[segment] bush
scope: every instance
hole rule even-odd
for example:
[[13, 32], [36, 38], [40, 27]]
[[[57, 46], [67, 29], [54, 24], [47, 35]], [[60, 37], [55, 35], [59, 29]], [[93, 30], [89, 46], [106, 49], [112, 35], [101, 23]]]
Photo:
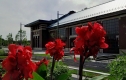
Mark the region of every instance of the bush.
[[126, 53], [122, 52], [125, 54], [121, 56], [119, 56], [109, 64], [110, 72], [111, 75], [109, 76], [110, 80], [126, 80], [124, 79], [126, 76]]
[[[58, 76], [64, 73], [68, 73], [69, 74], [69, 78], [65, 80], [71, 80], [71, 76], [72, 76], [70, 71], [68, 67], [63, 64], [58, 65], [56, 62], [55, 67], [53, 73], [53, 80], [57, 80]], [[51, 79], [50, 78], [49, 79], [50, 75], [51, 64], [52, 65], [51, 63], [49, 64], [47, 70], [48, 68], [47, 75], [47, 80]]]
[[0, 46], [0, 49], [2, 49], [2, 46]]
[[0, 49], [0, 56], [4, 56], [5, 54], [4, 50], [2, 49]]

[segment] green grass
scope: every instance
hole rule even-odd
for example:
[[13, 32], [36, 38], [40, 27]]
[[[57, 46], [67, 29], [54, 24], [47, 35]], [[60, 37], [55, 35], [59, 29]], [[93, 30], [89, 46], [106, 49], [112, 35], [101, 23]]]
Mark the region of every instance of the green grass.
[[45, 57], [49, 59], [51, 58], [50, 55], [44, 54], [33, 54], [33, 56], [40, 56]]
[[[102, 75], [100, 74], [99, 74], [91, 72], [83, 71], [83, 76], [91, 78], [97, 76]], [[74, 74], [78, 74], [78, 70], [74, 69], [70, 69], [71, 73]]]
[[5, 54], [5, 53], [3, 49], [0, 49], [0, 56], [6, 55]]
[[32, 54], [35, 56], [43, 56], [46, 57], [44, 56], [48, 57], [47, 56], [51, 57], [49, 55], [45, 54]]
[[0, 56], [0, 59], [4, 59], [8, 56]]

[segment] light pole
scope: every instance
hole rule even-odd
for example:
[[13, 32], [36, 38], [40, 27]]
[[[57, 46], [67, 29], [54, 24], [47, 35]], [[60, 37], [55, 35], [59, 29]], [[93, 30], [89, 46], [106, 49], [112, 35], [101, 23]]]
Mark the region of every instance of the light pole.
[[64, 14], [59, 14], [59, 11], [57, 11], [57, 38], [59, 38], [59, 15], [63, 15]]
[[21, 23], [20, 24], [20, 44], [22, 44], [22, 25], [25, 25]]

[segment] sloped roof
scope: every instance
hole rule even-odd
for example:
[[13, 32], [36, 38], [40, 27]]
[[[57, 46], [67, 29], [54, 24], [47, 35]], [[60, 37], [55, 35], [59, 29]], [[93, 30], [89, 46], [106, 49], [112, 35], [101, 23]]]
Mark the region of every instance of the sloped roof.
[[38, 25], [42, 23], [47, 24], [51, 24], [53, 20], [48, 21], [46, 20], [39, 20], [41, 19], [37, 20], [33, 22], [26, 24], [25, 27], [33, 27], [34, 25]]
[[56, 22], [53, 23], [49, 26], [47, 27], [50, 28], [54, 25], [52, 24], [57, 24], [57, 22], [59, 19], [59, 21], [63, 19], [72, 14], [77, 13], [74, 11], [69, 11], [68, 13], [62, 16], [57, 20], [56, 18]]
[[[32, 27], [36, 25], [43, 24], [48, 24], [49, 25], [54, 23], [57, 22], [57, 19], [53, 20], [39, 20], [41, 19], [37, 20], [33, 22], [26, 24], [25, 27]], [[60, 17], [59, 20], [60, 20], [76, 12], [74, 11], [69, 11], [68, 13]]]
[[[85, 9], [85, 10], [79, 12], [73, 13], [75, 14], [70, 15], [67, 17], [59, 21], [59, 25], [61, 25], [74, 22], [81, 20], [82, 20], [95, 17], [96, 16], [104, 15], [107, 14], [120, 11], [123, 10], [125, 10], [126, 8], [126, 0], [114, 0], [109, 2], [108, 2], [100, 5]], [[57, 26], [57, 23], [54, 23], [54, 24], [50, 26], [53, 27]]]

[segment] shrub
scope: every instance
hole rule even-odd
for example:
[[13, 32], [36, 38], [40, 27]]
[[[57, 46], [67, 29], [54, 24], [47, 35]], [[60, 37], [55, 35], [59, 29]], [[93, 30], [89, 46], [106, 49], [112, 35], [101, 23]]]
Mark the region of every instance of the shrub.
[[2, 49], [2, 46], [0, 46], [0, 49]]
[[[69, 75], [68, 79], [66, 80], [71, 80], [71, 76], [72, 76], [70, 71], [68, 67], [63, 64], [58, 65], [56, 62], [53, 73], [53, 80], [57, 80], [58, 76], [62, 74], [68, 73]], [[51, 61], [50, 64], [48, 66], [47, 71], [48, 69], [47, 74], [47, 80], [51, 79], [49, 78], [50, 76], [50, 70], [52, 63], [51, 65]]]
[[5, 51], [2, 49], [0, 49], [0, 56], [4, 56], [5, 55]]
[[126, 53], [122, 52], [125, 53], [121, 56], [119, 56], [108, 65], [110, 69], [110, 74], [112, 75], [109, 76], [110, 80], [124, 80], [124, 79], [126, 76]]

